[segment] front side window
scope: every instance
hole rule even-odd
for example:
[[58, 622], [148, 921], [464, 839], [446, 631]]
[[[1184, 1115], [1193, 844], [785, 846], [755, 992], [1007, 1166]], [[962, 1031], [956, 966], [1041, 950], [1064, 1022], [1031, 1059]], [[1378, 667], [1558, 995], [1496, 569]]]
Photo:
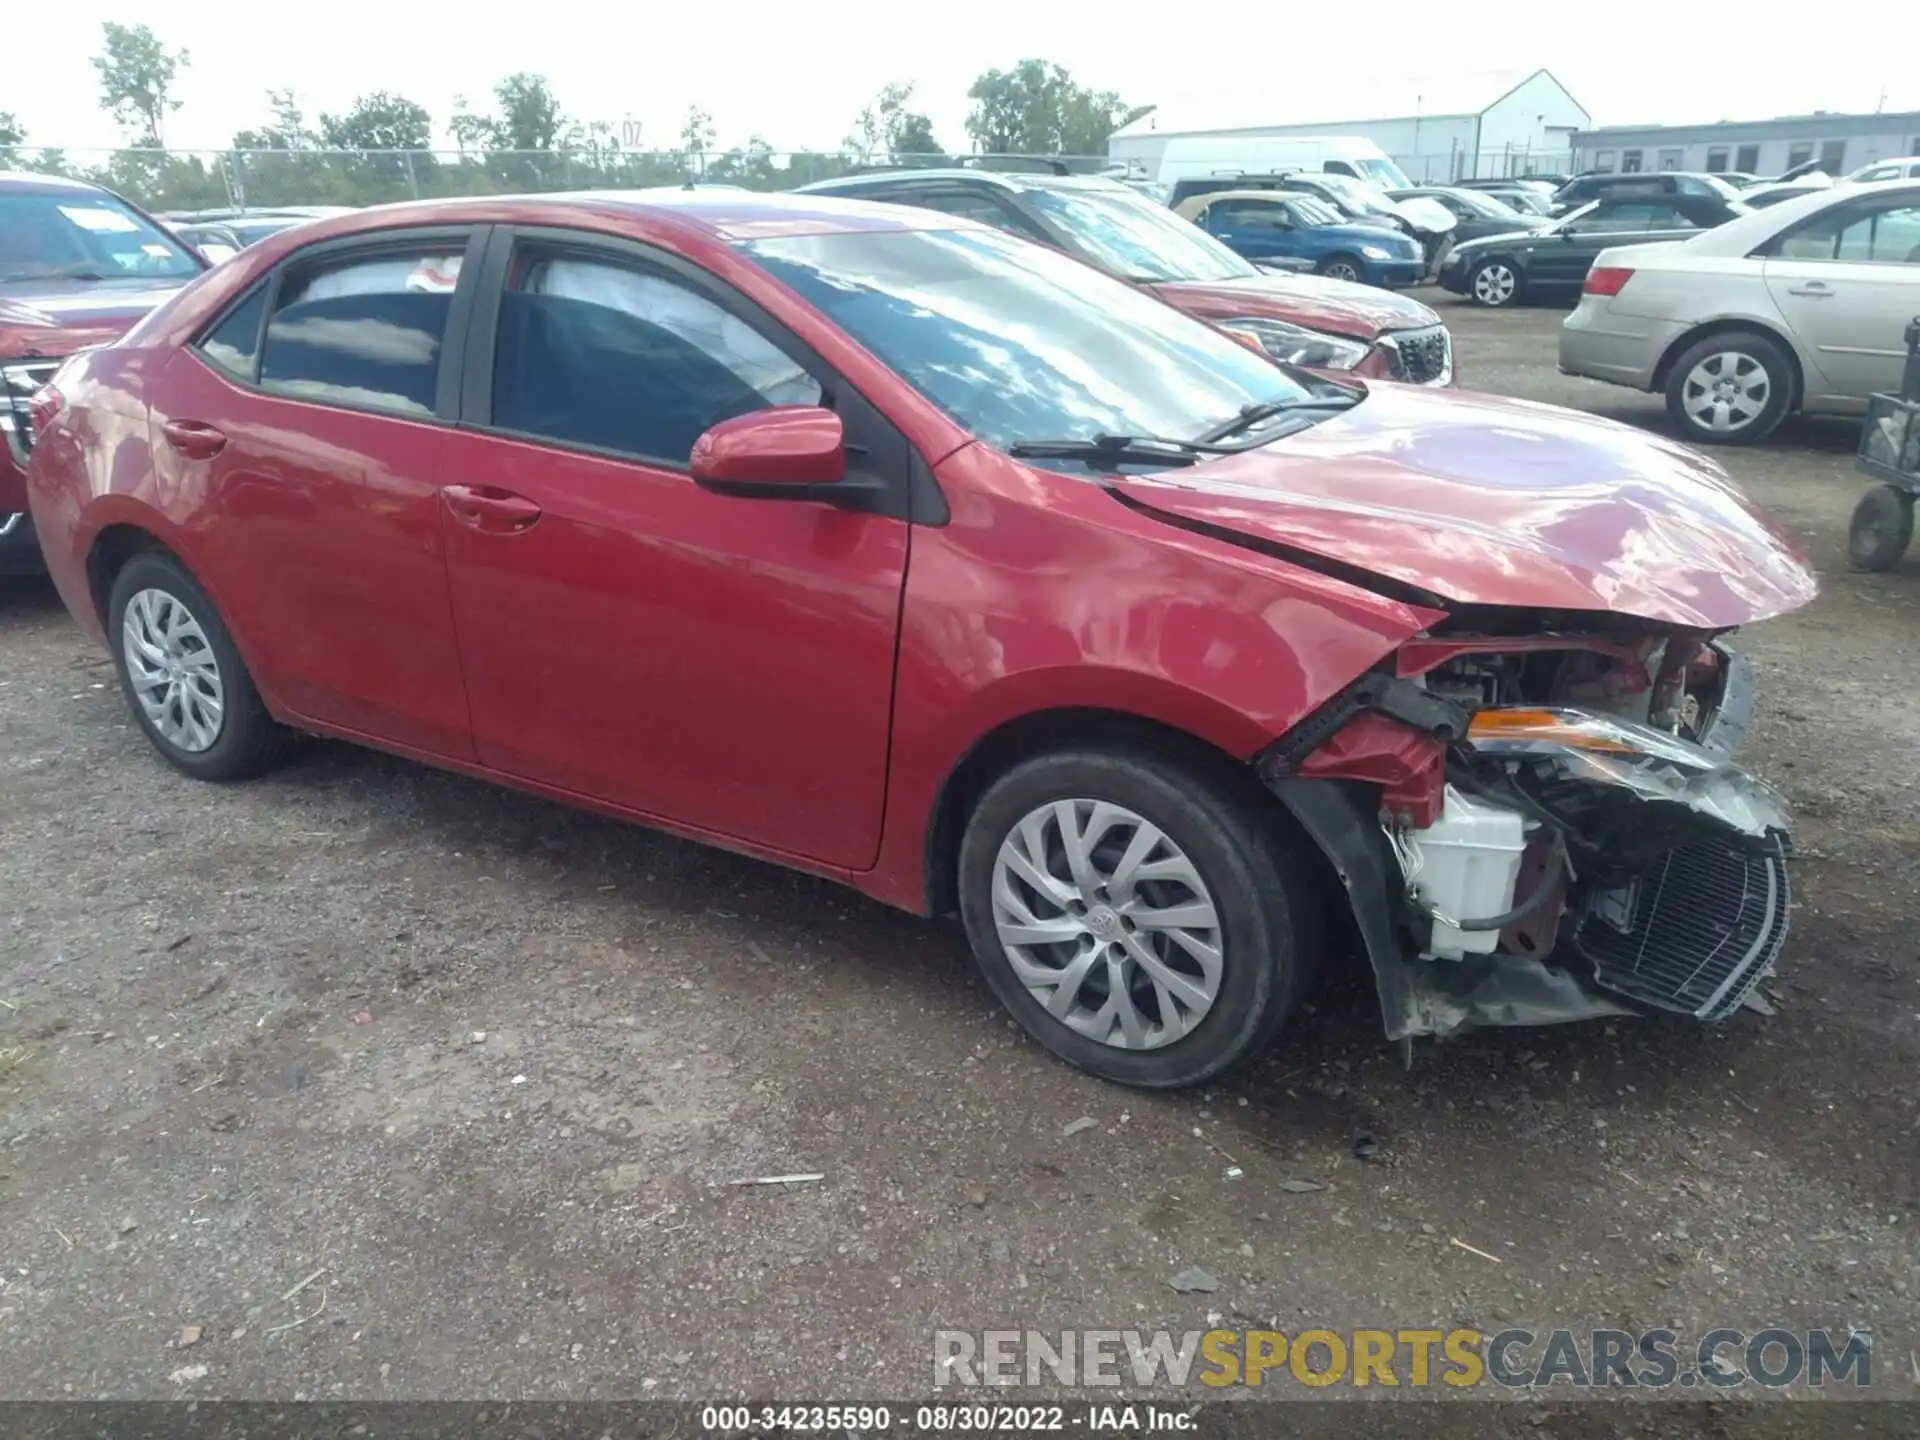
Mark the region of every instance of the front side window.
[[518, 255], [501, 303], [494, 364], [492, 422], [499, 429], [678, 465], [686, 463], [699, 436], [721, 420], [773, 406], [819, 404], [823, 393], [809, 372], [749, 324], [680, 280], [633, 264], [536, 250]]
[[1172, 212], [1131, 192], [1035, 188], [1027, 193], [1027, 203], [1069, 239], [1081, 255], [1122, 278], [1148, 282], [1179, 281], [1215, 281], [1253, 276], [1259, 273], [1230, 250]]
[[1697, 228], [1672, 203], [1657, 201], [1602, 202], [1593, 214], [1582, 221], [1578, 228], [1582, 231], [1593, 232], [1609, 231], [1638, 232]]
[[983, 231], [912, 231], [793, 236], [736, 243], [764, 269], [825, 315], [969, 432], [999, 449], [1024, 440], [1092, 441], [1103, 435], [1195, 438], [1261, 402], [1294, 402], [1310, 397], [1308, 384], [1217, 330], [1055, 251]]
[[901, 190], [876, 196], [890, 203], [905, 204], [963, 218], [1016, 234], [1029, 235], [1028, 231], [993, 197], [979, 191], [949, 188], [926, 190]]
[[103, 192], [43, 193], [29, 190], [0, 195], [0, 282], [68, 279], [83, 282], [168, 279], [184, 281], [198, 274], [202, 268], [176, 238], [157, 227], [115, 197]]
[[1289, 228], [1287, 206], [1277, 201], [1243, 199], [1216, 203], [1209, 212], [1216, 222], [1216, 227], [1238, 230], [1273, 230]]
[[392, 250], [288, 270], [267, 328], [260, 362], [260, 385], [295, 398], [424, 418], [434, 415], [443, 343], [464, 250], [463, 245], [435, 246]]

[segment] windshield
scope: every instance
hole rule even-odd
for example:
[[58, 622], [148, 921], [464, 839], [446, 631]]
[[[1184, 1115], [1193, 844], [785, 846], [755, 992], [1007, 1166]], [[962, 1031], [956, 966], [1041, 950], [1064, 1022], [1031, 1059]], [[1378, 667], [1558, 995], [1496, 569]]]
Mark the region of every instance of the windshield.
[[1481, 192], [1463, 189], [1450, 192], [1451, 198], [1476, 214], [1489, 219], [1524, 221], [1524, 216], [1510, 205], [1503, 203], [1501, 199]]
[[1251, 277], [1259, 272], [1231, 250], [1170, 210], [1129, 192], [1035, 188], [1026, 193], [1025, 199], [1097, 265], [1125, 278], [1140, 281], [1212, 281]]
[[1370, 185], [1351, 177], [1331, 174], [1320, 174], [1312, 177], [1314, 181], [1326, 187], [1350, 206], [1365, 211], [1391, 213], [1392, 207], [1384, 194]]
[[1090, 441], [1102, 435], [1151, 436], [1190, 440], [1230, 420], [1251, 405], [1309, 399], [1309, 388], [1243, 343], [1063, 254], [995, 231], [972, 229], [843, 233], [737, 242], [743, 250], [979, 439], [1002, 450], [1024, 440]]
[[1410, 182], [1404, 172], [1391, 160], [1382, 158], [1352, 160], [1348, 162], [1361, 171], [1368, 181], [1383, 190], [1407, 188]]
[[0, 281], [63, 279], [94, 281], [122, 278], [186, 279], [198, 274], [201, 268], [180, 242], [110, 195], [96, 192], [46, 193], [0, 193]]

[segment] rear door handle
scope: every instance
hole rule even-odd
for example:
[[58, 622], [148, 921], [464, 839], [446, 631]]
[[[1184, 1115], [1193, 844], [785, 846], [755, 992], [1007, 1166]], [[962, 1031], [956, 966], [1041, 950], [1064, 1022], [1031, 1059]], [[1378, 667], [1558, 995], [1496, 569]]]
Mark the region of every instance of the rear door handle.
[[1813, 298], [1823, 298], [1831, 296], [1834, 292], [1824, 282], [1816, 281], [1809, 281], [1805, 285], [1789, 287], [1789, 293], [1798, 296]]
[[475, 529], [497, 533], [513, 533], [527, 529], [544, 513], [537, 503], [523, 496], [496, 487], [451, 485], [442, 487], [443, 501], [456, 518]]
[[169, 444], [177, 451], [191, 459], [211, 459], [222, 450], [226, 442], [226, 436], [215, 427], [194, 420], [170, 420], [163, 423], [162, 431]]

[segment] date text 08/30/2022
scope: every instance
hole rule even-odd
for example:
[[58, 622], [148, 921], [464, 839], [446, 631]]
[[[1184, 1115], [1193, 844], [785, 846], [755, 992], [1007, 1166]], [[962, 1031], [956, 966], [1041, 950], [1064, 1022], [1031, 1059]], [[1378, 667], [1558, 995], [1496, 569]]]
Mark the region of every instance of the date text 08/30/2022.
[[882, 1405], [716, 1405], [702, 1408], [700, 1419], [702, 1431], [723, 1435], [898, 1430], [913, 1433], [1018, 1433], [1082, 1431], [1089, 1433], [1178, 1433], [1195, 1429], [1198, 1407], [1163, 1404], [1019, 1405], [962, 1403], [891, 1407]]

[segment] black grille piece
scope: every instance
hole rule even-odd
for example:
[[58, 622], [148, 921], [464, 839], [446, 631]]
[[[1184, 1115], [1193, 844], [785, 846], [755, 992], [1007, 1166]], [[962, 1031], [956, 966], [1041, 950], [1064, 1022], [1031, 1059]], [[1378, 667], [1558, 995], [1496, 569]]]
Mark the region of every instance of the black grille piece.
[[30, 397], [50, 379], [62, 363], [59, 359], [8, 362], [0, 367], [0, 429], [4, 429], [6, 442], [16, 462], [23, 465], [32, 447], [32, 432], [28, 403]]
[[1675, 850], [1629, 888], [1598, 897], [1577, 932], [1577, 945], [1594, 966], [1597, 984], [1641, 1003], [1713, 1022], [1737, 1011], [1777, 958], [1787, 933], [1790, 892], [1784, 845], [1776, 838], [1759, 851], [1742, 849], [1729, 842], [1697, 842]]
[[1452, 373], [1451, 342], [1448, 330], [1442, 325], [1415, 330], [1394, 332], [1383, 339], [1394, 356], [1394, 379], [1415, 384], [1444, 384], [1450, 381]]

